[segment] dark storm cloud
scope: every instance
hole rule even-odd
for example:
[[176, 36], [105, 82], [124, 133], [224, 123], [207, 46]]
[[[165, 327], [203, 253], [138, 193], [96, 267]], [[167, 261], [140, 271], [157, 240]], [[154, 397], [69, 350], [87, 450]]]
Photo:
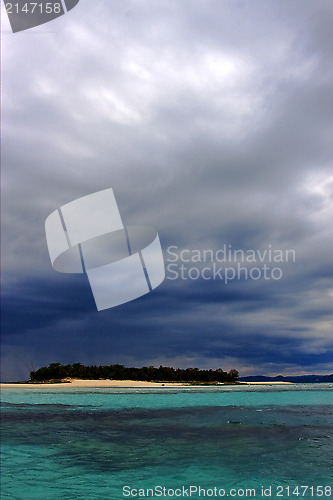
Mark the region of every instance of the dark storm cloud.
[[[328, 370], [332, 349], [330, 312], [333, 289], [329, 279], [332, 268], [329, 222], [333, 181], [328, 170], [331, 158], [332, 78], [332, 8], [328, 1], [295, 1], [291, 3], [267, 1], [243, 2], [161, 1], [81, 2], [75, 10], [31, 34], [4, 35], [3, 92], [3, 260], [4, 300], [3, 341], [6, 373], [14, 374], [14, 358], [34, 357], [39, 363], [80, 361], [88, 363], [121, 362], [133, 364], [158, 363], [239, 368], [243, 374]], [[85, 277], [56, 274], [50, 266], [44, 234], [44, 220], [53, 210], [75, 198], [112, 186], [125, 224], [146, 225], [157, 227], [166, 258], [170, 244], [186, 249], [220, 249], [224, 244], [243, 249], [295, 249], [296, 261], [283, 267], [283, 279], [275, 282], [237, 280], [226, 285], [218, 281], [166, 280], [156, 292], [114, 309], [97, 314]]]

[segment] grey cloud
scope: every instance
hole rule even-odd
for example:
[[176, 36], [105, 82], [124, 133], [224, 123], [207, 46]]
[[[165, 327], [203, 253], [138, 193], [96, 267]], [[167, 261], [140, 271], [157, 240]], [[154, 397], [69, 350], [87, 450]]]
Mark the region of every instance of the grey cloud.
[[[332, 7], [325, 1], [295, 1], [291, 3], [258, 0], [251, 2], [152, 1], [80, 2], [76, 8], [33, 34], [4, 35], [3, 132], [3, 270], [8, 322], [3, 334], [5, 345], [11, 345], [7, 337], [15, 335], [18, 349], [36, 352], [45, 362], [60, 359], [89, 361], [90, 330], [95, 331], [101, 345], [108, 345], [113, 362], [192, 360], [205, 367], [215, 358], [234, 360], [251, 373], [254, 366], [269, 367], [276, 352], [274, 371], [280, 365], [295, 370], [326, 369], [331, 348], [329, 311], [331, 258], [329, 221], [332, 191], [330, 178], [332, 100], [331, 39]], [[154, 294], [100, 315], [93, 314], [86, 288], [69, 276], [55, 275], [50, 265], [45, 242], [44, 221], [51, 212], [68, 201], [112, 186], [125, 224], [155, 226], [165, 250], [170, 244], [185, 248], [219, 248], [225, 243], [237, 248], [295, 248], [297, 260], [285, 269], [284, 279], [272, 286], [262, 282], [239, 282], [223, 288], [216, 282], [165, 282]], [[106, 358], [101, 347], [95, 346], [94, 363]], [[111, 317], [115, 332], [122, 331], [123, 339], [107, 334]], [[75, 355], [75, 345], [82, 330], [84, 338]], [[6, 367], [14, 355], [9, 347]], [[144, 339], [145, 348], [139, 347], [138, 336]], [[254, 348], [259, 338], [262, 350]]]

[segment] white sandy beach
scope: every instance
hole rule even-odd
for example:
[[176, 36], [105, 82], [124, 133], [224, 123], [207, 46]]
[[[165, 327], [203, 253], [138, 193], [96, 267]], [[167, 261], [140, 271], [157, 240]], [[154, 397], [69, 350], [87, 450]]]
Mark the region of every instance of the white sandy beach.
[[[66, 381], [55, 383], [1, 383], [0, 386], [1, 390], [6, 389], [18, 388], [19, 389], [34, 389], [38, 388], [42, 389], [49, 388], [59, 388], [63, 389], [67, 388], [69, 389], [74, 387], [91, 388], [145, 388], [176, 387], [182, 387], [186, 386], [195, 387], [215, 387], [207, 385], [198, 386], [185, 383], [159, 382], [136, 381], [130, 380], [94, 380], [72, 379], [66, 379]], [[285, 382], [281, 381], [273, 382], [239, 382], [243, 385], [281, 385], [290, 384], [290, 382]], [[229, 384], [228, 387], [232, 387]]]
[[177, 383], [164, 382], [166, 383], [126, 380], [94, 380], [72, 379], [66, 379], [65, 381], [57, 383], [0, 383], [0, 389], [13, 388], [19, 388], [23, 389], [36, 388], [67, 388], [69, 389], [74, 387], [93, 388], [121, 387], [138, 388], [147, 388], [170, 387], [180, 387], [185, 384]]

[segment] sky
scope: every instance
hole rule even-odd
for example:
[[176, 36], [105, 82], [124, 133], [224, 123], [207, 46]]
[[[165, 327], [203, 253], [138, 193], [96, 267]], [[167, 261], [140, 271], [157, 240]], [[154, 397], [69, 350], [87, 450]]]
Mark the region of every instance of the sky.
[[[241, 375], [315, 374], [333, 373], [332, 282], [332, 88], [333, 6], [331, 0], [93, 0], [81, 0], [70, 12], [48, 23], [12, 34], [6, 13], [2, 13], [2, 381], [25, 380], [31, 370], [50, 363], [121, 364], [128, 366], [160, 366], [237, 369]], [[166, 279], [157, 289], [129, 303], [97, 312], [86, 275], [56, 273], [50, 263], [43, 224], [50, 213], [72, 200], [112, 187], [124, 222], [129, 225], [150, 226], [157, 229], [165, 257]], [[250, 251], [256, 259], [231, 259], [215, 263], [222, 271], [214, 276], [213, 262], [196, 262], [206, 249], [221, 259], [223, 249]], [[225, 280], [226, 266], [234, 268], [235, 278]], [[236, 266], [247, 267], [237, 276]]]

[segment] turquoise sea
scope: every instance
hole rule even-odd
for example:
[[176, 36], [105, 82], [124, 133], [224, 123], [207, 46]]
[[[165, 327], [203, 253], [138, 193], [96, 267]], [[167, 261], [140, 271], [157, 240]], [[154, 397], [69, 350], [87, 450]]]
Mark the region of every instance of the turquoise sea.
[[1, 499], [46, 500], [149, 498], [320, 498], [331, 498], [333, 485], [333, 384], [295, 384], [283, 386], [237, 386], [191, 387], [150, 389], [82, 388], [32, 388], [26, 389], [6, 387], [2, 392], [2, 433]]

